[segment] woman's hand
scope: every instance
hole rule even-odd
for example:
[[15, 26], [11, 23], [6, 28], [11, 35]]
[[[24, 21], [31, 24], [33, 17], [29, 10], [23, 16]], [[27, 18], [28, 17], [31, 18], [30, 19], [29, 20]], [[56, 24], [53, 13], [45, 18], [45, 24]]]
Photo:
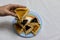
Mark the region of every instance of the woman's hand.
[[7, 4], [9, 5], [1, 6], [0, 9], [0, 16], [8, 16], [6, 15], [16, 16], [16, 14], [14, 12], [15, 9], [18, 8], [26, 8], [26, 7], [21, 5], [15, 4]]

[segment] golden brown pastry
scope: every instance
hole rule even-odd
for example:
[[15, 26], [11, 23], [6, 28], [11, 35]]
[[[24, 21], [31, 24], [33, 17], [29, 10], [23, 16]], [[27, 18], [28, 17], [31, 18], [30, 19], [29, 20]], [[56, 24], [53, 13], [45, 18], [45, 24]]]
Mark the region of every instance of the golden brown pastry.
[[35, 36], [40, 28], [39, 25], [34, 25], [34, 30], [33, 28], [32, 32]]
[[31, 32], [33, 28], [31, 25], [26, 25], [24, 30], [25, 34], [27, 34], [31, 33]]
[[32, 32], [35, 36], [40, 28], [40, 25], [37, 23], [31, 23], [30, 26], [31, 24], [33, 28]]
[[22, 26], [16, 23], [15, 25], [14, 23], [14, 27], [17, 33], [19, 34], [23, 32], [23, 30]]
[[27, 15], [29, 10], [26, 8], [17, 8], [15, 11], [19, 19], [20, 20]]

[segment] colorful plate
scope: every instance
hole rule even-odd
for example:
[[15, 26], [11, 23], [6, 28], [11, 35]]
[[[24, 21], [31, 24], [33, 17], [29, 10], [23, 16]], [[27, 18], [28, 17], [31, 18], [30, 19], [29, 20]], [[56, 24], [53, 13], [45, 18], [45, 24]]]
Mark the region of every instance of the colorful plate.
[[[41, 30], [42, 21], [39, 13], [38, 13], [34, 11], [30, 10], [29, 15], [31, 15], [36, 16], [40, 24], [40, 28]], [[26, 38], [30, 38], [34, 36], [32, 33], [30, 33], [27, 35], [23, 33], [20, 34], [19, 35], [13, 27], [15, 33], [22, 37]], [[13, 20], [13, 23], [16, 23], [16, 20]], [[41, 31], [39, 30], [37, 34]]]

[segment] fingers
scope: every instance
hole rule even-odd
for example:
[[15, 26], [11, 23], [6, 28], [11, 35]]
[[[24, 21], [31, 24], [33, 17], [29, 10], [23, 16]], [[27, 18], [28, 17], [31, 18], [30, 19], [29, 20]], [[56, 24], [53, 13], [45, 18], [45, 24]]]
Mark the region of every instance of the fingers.
[[16, 4], [10, 4], [6, 5], [1, 7], [3, 8], [1, 8], [4, 13], [4, 14], [1, 15], [8, 15], [15, 16], [16, 18], [16, 14], [14, 12], [16, 11], [13, 11], [17, 8], [26, 8], [26, 6], [24, 6]]
[[8, 6], [11, 8], [26, 8], [26, 6], [24, 6], [16, 4], [9, 4]]
[[16, 16], [14, 17], [18, 16], [14, 13], [7, 10], [7, 12], [6, 10], [7, 15]]

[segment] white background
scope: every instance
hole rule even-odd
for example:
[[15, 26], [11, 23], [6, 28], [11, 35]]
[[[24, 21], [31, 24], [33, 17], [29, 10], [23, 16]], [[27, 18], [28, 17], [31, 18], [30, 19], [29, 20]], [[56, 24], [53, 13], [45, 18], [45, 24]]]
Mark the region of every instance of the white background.
[[0, 40], [60, 40], [60, 0], [0, 0], [0, 5], [4, 5], [13, 3], [18, 4], [25, 5], [30, 8], [38, 12], [38, 14], [39, 12], [42, 19], [42, 28], [39, 34], [36, 36], [32, 38], [23, 38], [18, 36], [13, 32], [12, 25], [12, 20], [15, 18], [10, 16], [8, 17], [0, 17]]

